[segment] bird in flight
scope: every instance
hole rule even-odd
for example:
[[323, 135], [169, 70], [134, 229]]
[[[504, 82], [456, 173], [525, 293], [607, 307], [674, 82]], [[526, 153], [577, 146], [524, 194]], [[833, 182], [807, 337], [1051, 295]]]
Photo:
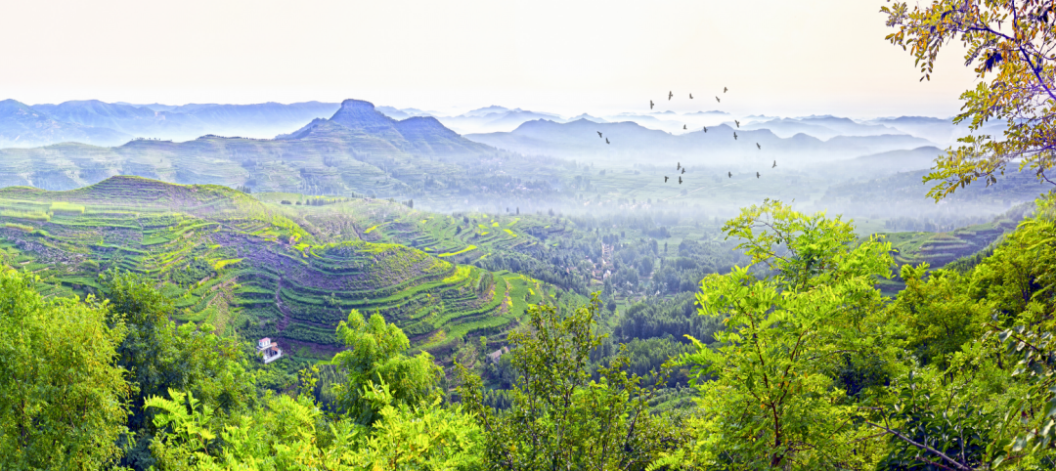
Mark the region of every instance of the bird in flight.
[[737, 133], [735, 132], [733, 134], [736, 141], [737, 137]]
[[673, 96], [673, 92], [669, 91], [669, 101]]
[[732, 178], [732, 172], [728, 172], [729, 179], [730, 178]]
[[655, 104], [654, 103], [651, 99], [650, 101], [650, 109], [652, 110]]
[[665, 184], [667, 182], [669, 178], [668, 176], [664, 176], [664, 180]]
[[725, 94], [728, 90], [728, 88], [726, 87], [724, 87], [724, 92]]
[[692, 93], [690, 93], [689, 96], [690, 99], [693, 99]]
[[610, 144], [609, 140], [610, 139], [606, 138], [605, 139], [606, 144]]
[[599, 138], [602, 138], [602, 133], [599, 131], [597, 131], [597, 133], [599, 136]]
[[676, 170], [680, 169], [681, 168], [680, 163], [681, 162], [676, 162]]
[[739, 122], [738, 120], [734, 120], [737, 127], [739, 128]]
[[761, 176], [759, 172], [757, 172], [757, 178], [761, 178], [759, 177]]
[[704, 125], [703, 130], [706, 134], [707, 130], [706, 125], [705, 127]]
[[721, 103], [721, 101], [716, 95], [715, 99], [716, 97], [716, 101]]
[[776, 168], [776, 160], [774, 160], [772, 167], [772, 168]]
[[687, 130], [688, 128], [686, 127], [688, 126], [684, 124], [684, 128], [682, 129]]
[[681, 170], [681, 174], [684, 174], [685, 172], [685, 168], [682, 168]]
[[756, 145], [757, 145], [757, 148], [761, 150], [761, 146], [758, 142]]
[[679, 183], [680, 184], [682, 184], [682, 180], [680, 176], [678, 177]]

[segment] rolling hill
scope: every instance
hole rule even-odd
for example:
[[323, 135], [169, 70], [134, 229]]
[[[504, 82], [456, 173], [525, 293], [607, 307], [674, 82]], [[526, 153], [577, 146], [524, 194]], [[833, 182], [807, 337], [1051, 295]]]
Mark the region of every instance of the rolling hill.
[[[460, 265], [418, 249], [358, 237], [358, 231], [369, 233], [369, 228], [360, 228], [341, 235], [307, 230], [296, 222], [309, 209], [262, 202], [236, 190], [208, 185], [177, 185], [135, 177], [114, 177], [85, 188], [60, 193], [19, 187], [0, 189], [0, 249], [6, 263], [39, 275], [41, 287], [48, 295], [82, 294], [98, 290], [100, 273], [113, 268], [141, 273], [157, 281], [163, 292], [176, 299], [175, 319], [185, 322], [206, 322], [227, 333], [236, 332], [246, 338], [271, 337], [298, 356], [329, 355], [341, 348], [333, 331], [352, 309], [380, 313], [406, 331], [417, 348], [429, 349], [441, 359], [467, 334], [501, 338], [502, 333], [516, 325], [528, 302], [541, 302], [550, 290], [544, 284], [524, 276]], [[349, 204], [379, 212], [404, 212], [403, 206], [380, 201], [324, 199], [330, 210]]]

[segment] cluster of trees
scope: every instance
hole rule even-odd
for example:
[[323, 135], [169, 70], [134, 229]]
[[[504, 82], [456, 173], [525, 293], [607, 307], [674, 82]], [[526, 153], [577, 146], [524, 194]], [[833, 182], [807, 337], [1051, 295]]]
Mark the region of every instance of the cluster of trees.
[[[280, 201], [280, 204], [285, 205], [297, 205], [318, 206], [322, 206], [330, 204], [334, 204], [340, 202], [346, 202], [351, 200], [351, 198], [320, 197], [319, 197], [311, 197], [303, 201], [292, 202], [284, 199]], [[413, 202], [411, 202], [411, 207], [413, 207]]]
[[[587, 217], [557, 217], [549, 224], [562, 236], [550, 238], [548, 229], [530, 228], [528, 233], [548, 243], [544, 245], [520, 245], [511, 250], [500, 251], [475, 264], [490, 270], [509, 270], [528, 274], [538, 279], [587, 296], [595, 288], [594, 280], [602, 281], [602, 297], [642, 295], [670, 295], [695, 291], [701, 278], [706, 274], [727, 271], [736, 264], [748, 260], [734, 249], [735, 244], [724, 239], [718, 225], [702, 226], [699, 221], [695, 227], [675, 214], [659, 212], [650, 216], [607, 215]], [[676, 245], [660, 239], [671, 236], [667, 225], [676, 226], [682, 223], [682, 229], [690, 229], [703, 235], [676, 240]], [[603, 255], [603, 245], [611, 249], [610, 256]], [[476, 223], [463, 215], [463, 223]]]

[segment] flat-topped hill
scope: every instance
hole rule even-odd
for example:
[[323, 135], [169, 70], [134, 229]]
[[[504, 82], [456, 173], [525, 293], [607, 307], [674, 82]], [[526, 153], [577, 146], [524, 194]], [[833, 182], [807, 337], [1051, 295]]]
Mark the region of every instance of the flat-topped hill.
[[147, 139], [137, 139], [117, 147], [101, 147], [72, 143], [25, 149], [0, 149], [0, 186], [30, 186], [51, 190], [70, 190], [94, 184], [116, 175], [132, 175], [179, 184], [218, 184], [232, 187], [245, 186], [257, 191], [275, 191], [343, 195], [381, 191], [392, 194], [423, 183], [428, 178], [466, 178], [468, 167], [483, 158], [492, 158], [505, 154], [486, 145], [466, 140], [433, 118], [413, 117], [398, 121], [379, 113], [370, 102], [347, 99], [330, 119], [316, 119], [290, 134], [273, 139], [256, 139], [228, 136], [208, 135], [184, 142]]

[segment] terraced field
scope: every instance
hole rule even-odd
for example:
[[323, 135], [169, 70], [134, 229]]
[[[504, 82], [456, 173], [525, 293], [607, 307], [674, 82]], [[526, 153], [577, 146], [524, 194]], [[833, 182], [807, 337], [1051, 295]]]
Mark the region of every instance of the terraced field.
[[[313, 197], [284, 193], [265, 193], [253, 195], [276, 214], [281, 214], [294, 221], [318, 240], [327, 242], [356, 239], [372, 242], [394, 243], [416, 248], [446, 261], [458, 263], [471, 263], [499, 252], [528, 252], [547, 244], [554, 245], [561, 238], [572, 235], [573, 229], [566, 220], [538, 215], [506, 215], [472, 212], [447, 215], [417, 210], [382, 200], [367, 198], [350, 199]], [[302, 200], [321, 204], [287, 205], [276, 203]]]
[[[434, 240], [419, 236], [417, 243], [425, 251], [390, 242], [401, 236], [402, 221], [388, 223], [388, 228], [368, 231], [362, 225], [394, 215], [416, 215], [399, 204], [354, 199], [322, 207], [270, 204], [224, 187], [206, 185], [182, 186], [135, 177], [113, 177], [91, 187], [59, 193], [17, 186], [0, 190], [0, 243], [5, 263], [37, 274], [47, 295], [83, 295], [100, 289], [99, 274], [113, 268], [143, 273], [156, 280], [164, 291], [176, 300], [176, 320], [211, 324], [224, 334], [239, 334], [248, 341], [271, 336], [289, 351], [301, 356], [329, 355], [341, 347], [333, 331], [352, 309], [380, 313], [406, 331], [415, 346], [431, 351], [444, 361], [467, 336], [486, 335], [496, 340], [516, 324], [529, 303], [543, 302], [548, 289], [538, 281], [507, 272], [493, 272], [454, 262], [474, 255], [478, 249], [459, 246], [461, 238], [445, 239], [442, 232]], [[512, 230], [481, 238], [481, 247], [517, 240]], [[348, 216], [335, 218], [326, 224], [317, 207]]]
[[[1033, 210], [1033, 204], [1023, 204], [1014, 208], [985, 224], [972, 225], [949, 232], [934, 233], [928, 232], [904, 232], [884, 234], [885, 238], [891, 242], [895, 251], [894, 258], [898, 265], [916, 265], [927, 262], [932, 269], [941, 268], [954, 261], [975, 255], [997, 241], [1005, 234], [1014, 230], [1022, 219]], [[893, 294], [904, 288], [904, 282], [897, 278], [881, 284], [881, 289], [887, 294]]]

